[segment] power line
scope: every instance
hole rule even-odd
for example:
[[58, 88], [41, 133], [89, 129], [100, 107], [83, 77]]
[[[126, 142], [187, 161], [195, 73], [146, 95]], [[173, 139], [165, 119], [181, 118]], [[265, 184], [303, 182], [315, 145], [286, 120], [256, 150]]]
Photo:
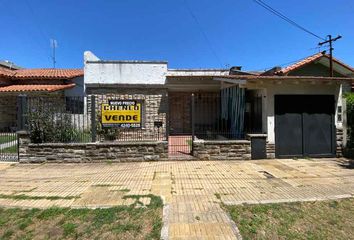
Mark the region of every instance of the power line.
[[328, 40], [326, 40], [322, 42], [321, 42], [317, 45], [321, 46], [325, 44], [329, 44], [330, 56], [330, 77], [333, 77], [334, 73], [333, 68], [333, 52], [334, 48], [332, 46], [333, 42], [334, 42], [342, 38], [342, 36], [338, 35], [337, 37], [333, 38], [332, 39], [332, 35], [328, 35]]
[[194, 20], [198, 26], [206, 42], [212, 53], [219, 63], [221, 67], [224, 67], [220, 58], [213, 47], [210, 40], [209, 39], [198, 19], [196, 15], [193, 12], [187, 1], [188, 0], [182, 0], [191, 16]]
[[261, 0], [252, 0], [259, 5], [277, 16], [290, 24], [311, 35], [319, 39], [324, 40], [326, 40], [325, 39], [307, 29], [294, 21], [290, 19], [280, 12], [273, 8], [272, 7]]
[[28, 0], [25, 1], [25, 2], [30, 11], [31, 15], [32, 15], [33, 21], [38, 29], [40, 33], [44, 39], [48, 39], [49, 38], [48, 34], [45, 33], [47, 32], [44, 32], [37, 20], [36, 17], [35, 13], [33, 9]]

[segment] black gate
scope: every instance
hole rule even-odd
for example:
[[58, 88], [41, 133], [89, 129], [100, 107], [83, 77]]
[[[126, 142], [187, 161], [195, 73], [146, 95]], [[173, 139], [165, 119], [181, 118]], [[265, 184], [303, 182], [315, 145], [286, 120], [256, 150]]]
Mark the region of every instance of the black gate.
[[318, 157], [331, 157], [335, 155], [335, 133], [334, 114], [335, 110], [334, 97], [333, 95], [277, 95], [275, 98], [275, 148], [277, 157], [301, 157], [305, 156]]
[[0, 132], [0, 161], [10, 161], [10, 162], [14, 161], [18, 161], [18, 141], [17, 134], [9, 129], [8, 130], [4, 129], [3, 128]]
[[18, 126], [23, 124], [22, 119], [23, 112], [26, 107], [25, 100], [24, 96], [12, 96], [12, 103], [17, 107], [8, 108], [6, 112], [3, 116], [4, 118], [0, 125], [0, 162], [16, 162], [19, 160], [18, 147], [18, 137], [16, 132], [19, 130]]
[[167, 130], [169, 135], [168, 140], [168, 151], [170, 157], [185, 157], [192, 154], [192, 149], [193, 142], [192, 129], [192, 97], [191, 93], [169, 93], [169, 105], [168, 128]]
[[230, 89], [225, 89], [220, 92], [200, 92], [196, 93], [174, 92], [169, 93], [169, 119], [167, 128], [169, 135], [169, 156], [185, 156], [190, 155], [193, 151], [193, 140], [219, 140], [240, 139], [244, 138], [244, 121], [245, 99], [244, 89], [236, 88]]

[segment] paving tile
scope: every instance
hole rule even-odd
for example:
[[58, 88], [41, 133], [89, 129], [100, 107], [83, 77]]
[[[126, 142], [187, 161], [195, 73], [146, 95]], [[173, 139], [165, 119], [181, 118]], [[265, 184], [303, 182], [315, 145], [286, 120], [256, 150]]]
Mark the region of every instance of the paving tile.
[[[162, 197], [165, 203], [170, 205], [170, 209], [168, 219], [169, 239], [236, 239], [235, 230], [229, 218], [219, 205], [221, 201], [227, 204], [286, 202], [332, 199], [354, 196], [354, 171], [341, 166], [341, 159], [281, 160], [247, 161], [190, 161], [158, 162], [103, 164], [105, 163], [89, 164], [46, 164], [42, 165], [20, 164], [0, 164], [0, 194], [11, 195], [22, 194], [30, 196], [60, 197], [56, 200], [41, 199], [35, 200], [20, 200], [0, 198], [0, 206], [13, 207], [34, 207], [45, 208], [53, 206], [68, 207], [103, 207], [132, 204], [135, 200], [122, 198], [127, 195], [141, 195], [154, 194]], [[145, 204], [149, 204], [150, 198], [142, 196], [139, 200]], [[261, 172], [267, 171], [273, 178], [268, 178]], [[64, 198], [79, 196], [81, 198], [69, 199]]]

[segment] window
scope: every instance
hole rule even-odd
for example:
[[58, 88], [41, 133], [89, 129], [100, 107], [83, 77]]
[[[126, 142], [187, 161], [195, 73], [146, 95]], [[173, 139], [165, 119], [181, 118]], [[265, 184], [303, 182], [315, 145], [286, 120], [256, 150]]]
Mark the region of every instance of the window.
[[66, 97], [66, 111], [71, 113], [74, 114], [83, 114], [84, 112], [84, 98], [82, 97]]

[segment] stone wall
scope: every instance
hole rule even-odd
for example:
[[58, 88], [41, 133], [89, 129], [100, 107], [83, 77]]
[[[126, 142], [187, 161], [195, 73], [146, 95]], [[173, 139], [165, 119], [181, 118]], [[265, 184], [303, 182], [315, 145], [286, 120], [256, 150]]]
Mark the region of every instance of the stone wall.
[[251, 159], [251, 145], [250, 141], [246, 140], [237, 140], [219, 141], [215, 141], [196, 140], [194, 143], [193, 152], [193, 156], [201, 160], [247, 160]]
[[28, 133], [18, 132], [19, 140], [19, 159], [21, 163], [32, 163], [55, 162], [104, 162], [108, 161], [123, 162], [168, 160], [168, 145], [167, 141], [135, 142], [119, 142], [97, 143], [52, 143], [36, 144], [30, 143], [30, 141]]
[[274, 159], [275, 157], [275, 144], [266, 143], [268, 144], [266, 144], [266, 148], [267, 158], [270, 159]]
[[[121, 137], [134, 140], [138, 137], [144, 140], [163, 140], [166, 133], [166, 123], [168, 107], [167, 93], [166, 89], [158, 88], [130, 88], [126, 87], [122, 88], [116, 88], [102, 87], [98, 88], [94, 87], [87, 88], [88, 98], [88, 109], [90, 115], [91, 103], [91, 95], [96, 95], [96, 113], [98, 126], [100, 125], [101, 107], [101, 103], [108, 103], [108, 99], [131, 100], [142, 101], [142, 129], [124, 130], [120, 132]], [[154, 126], [154, 121], [161, 121], [163, 124], [160, 129]], [[99, 136], [98, 140], [103, 140], [103, 138]]]
[[343, 155], [343, 129], [341, 129], [337, 128], [336, 131], [336, 156], [338, 157], [342, 157]]

